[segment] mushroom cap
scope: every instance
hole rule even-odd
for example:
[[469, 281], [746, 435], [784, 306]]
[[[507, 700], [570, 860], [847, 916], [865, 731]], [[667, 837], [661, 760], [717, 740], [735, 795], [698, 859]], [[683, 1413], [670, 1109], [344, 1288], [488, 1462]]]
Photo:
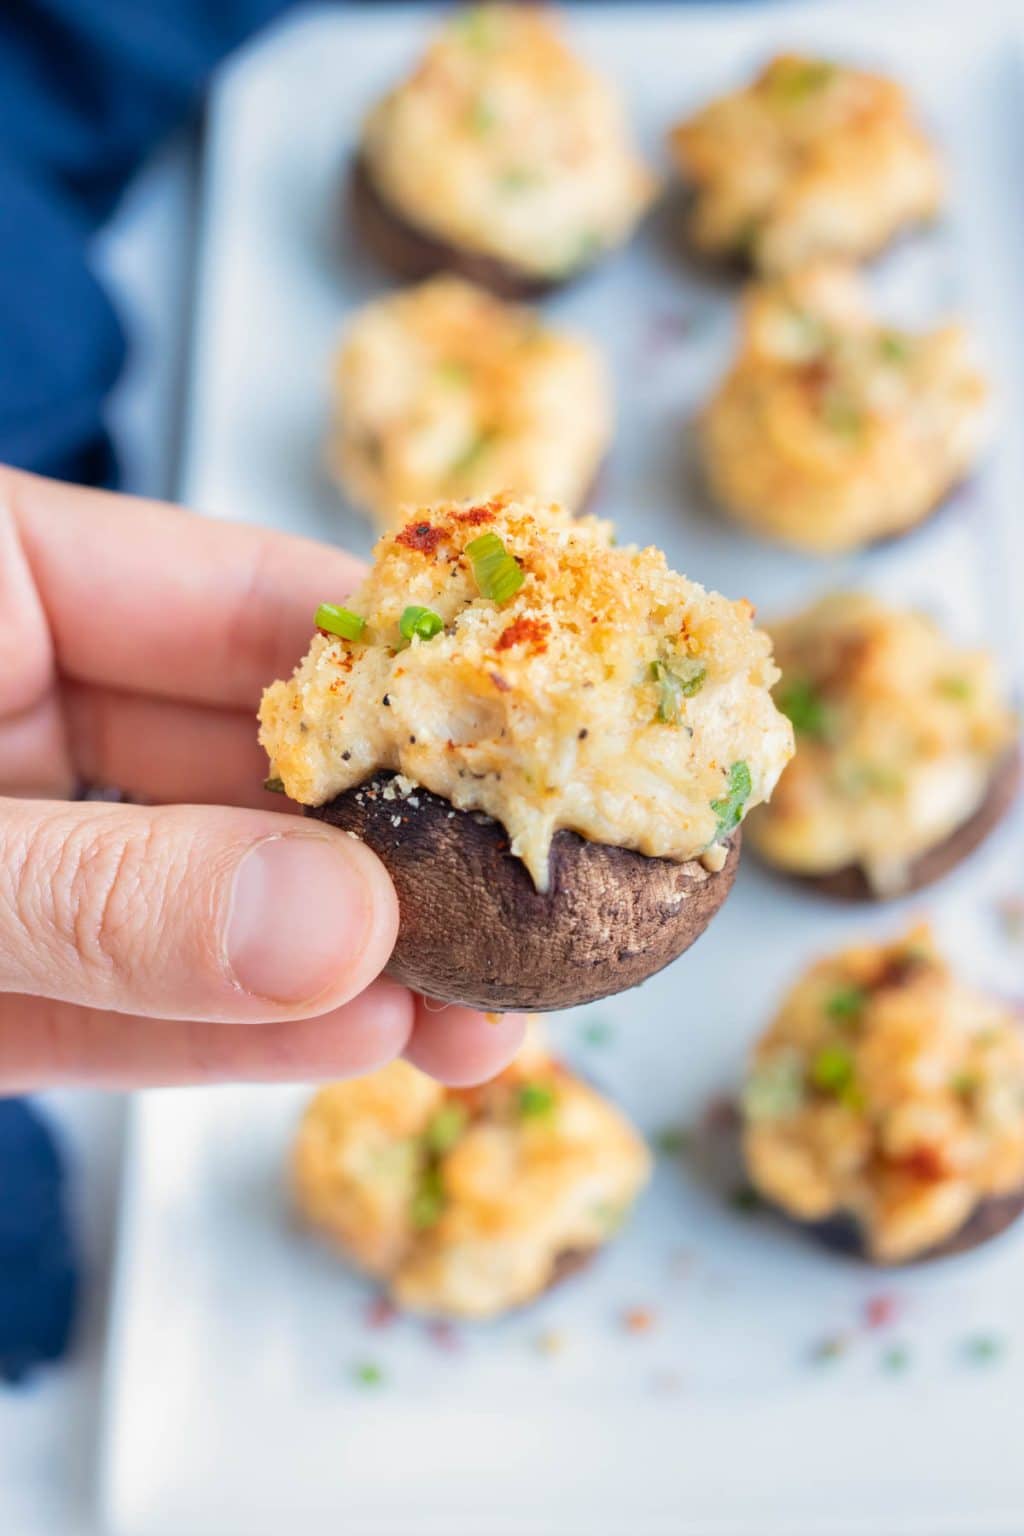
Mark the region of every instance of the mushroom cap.
[[538, 892], [522, 862], [510, 852], [507, 832], [499, 822], [480, 813], [455, 810], [448, 801], [420, 788], [409, 798], [384, 798], [382, 791], [393, 775], [383, 774], [305, 813], [358, 836], [380, 857], [396, 886], [400, 908], [399, 936], [387, 970], [395, 979], [432, 998], [492, 1011], [548, 1011], [590, 1002], [639, 984], [683, 953], [702, 933], [730, 892], [739, 858], [740, 833], [733, 833], [723, 869], [712, 874], [697, 860], [679, 863], [588, 840], [565, 828], [556, 833], [551, 846], [549, 889]]
[[507, 300], [537, 299], [564, 285], [584, 270], [583, 266], [561, 276], [549, 278], [530, 273], [496, 257], [449, 243], [412, 225], [377, 189], [362, 155], [353, 158], [348, 179], [346, 219], [350, 221], [360, 243], [387, 269], [405, 280], [416, 281], [442, 271], [455, 273]]
[[[937, 882], [976, 850], [1009, 810], [1019, 789], [1021, 776], [1021, 749], [1016, 744], [996, 765], [983, 801], [973, 815], [939, 843], [919, 855], [909, 864], [906, 884], [894, 894], [901, 897]], [[859, 865], [848, 865], [831, 873], [809, 876], [794, 875], [797, 879], [830, 896], [850, 900], [876, 901], [886, 899], [873, 890]]]
[[[947, 1238], [904, 1261], [901, 1265], [883, 1267], [905, 1267], [966, 1253], [999, 1236], [1009, 1228], [1024, 1211], [1024, 1189], [1002, 1195], [990, 1197], [980, 1202], [965, 1223]], [[878, 1265], [865, 1248], [861, 1228], [853, 1216], [845, 1213], [835, 1215], [816, 1222], [796, 1222], [790, 1216], [785, 1218], [831, 1249], [872, 1265]]]

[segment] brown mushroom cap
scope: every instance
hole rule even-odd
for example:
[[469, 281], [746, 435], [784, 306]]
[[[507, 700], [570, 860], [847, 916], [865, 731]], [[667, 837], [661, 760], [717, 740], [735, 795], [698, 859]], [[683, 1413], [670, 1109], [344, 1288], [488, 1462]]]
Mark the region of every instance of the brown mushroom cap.
[[410, 797], [385, 799], [382, 792], [392, 774], [381, 775], [305, 813], [355, 834], [379, 855], [394, 881], [400, 904], [400, 930], [387, 972], [397, 980], [433, 998], [493, 1011], [547, 1011], [586, 1003], [637, 985], [675, 959], [701, 934], [724, 901], [733, 882], [740, 852], [740, 833], [732, 835], [724, 868], [711, 874], [697, 860], [679, 863], [587, 840], [568, 830], [557, 831], [551, 846], [549, 891], [537, 891], [523, 863], [509, 852], [508, 834], [500, 823], [480, 813], [456, 811], [449, 802], [420, 788]]
[[571, 281], [582, 268], [550, 278], [525, 271], [497, 257], [453, 245], [412, 225], [377, 191], [363, 156], [357, 156], [352, 163], [348, 180], [348, 213], [358, 239], [382, 265], [404, 280], [416, 281], [442, 271], [455, 273], [507, 300], [537, 299]]
[[[1016, 744], [995, 766], [985, 797], [975, 813], [938, 844], [918, 856], [909, 866], [906, 884], [893, 895], [902, 896], [921, 889], [939, 880], [974, 851], [1002, 819], [1012, 804], [1019, 789], [1021, 774], [1021, 750]], [[859, 865], [849, 865], [830, 873], [810, 876], [794, 875], [797, 879], [830, 896], [850, 900], [885, 900], [873, 890]]]
[[[979, 1203], [965, 1223], [947, 1238], [897, 1265], [884, 1267], [905, 1267], [965, 1253], [997, 1237], [1009, 1228], [1024, 1211], [1024, 1189], [1004, 1195], [991, 1197]], [[866, 1250], [860, 1226], [851, 1215], [840, 1214], [812, 1223], [798, 1222], [787, 1216], [786, 1220], [800, 1228], [829, 1248], [874, 1266], [883, 1267]]]

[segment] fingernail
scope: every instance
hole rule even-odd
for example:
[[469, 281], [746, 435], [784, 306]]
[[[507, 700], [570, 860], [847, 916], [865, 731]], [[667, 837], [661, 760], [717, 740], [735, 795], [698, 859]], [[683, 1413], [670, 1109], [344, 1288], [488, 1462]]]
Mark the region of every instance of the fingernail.
[[237, 983], [249, 993], [285, 1004], [317, 999], [350, 967], [365, 945], [370, 928], [372, 896], [364, 872], [342, 838], [295, 834], [270, 837], [249, 848], [236, 869], [226, 932], [227, 963]]

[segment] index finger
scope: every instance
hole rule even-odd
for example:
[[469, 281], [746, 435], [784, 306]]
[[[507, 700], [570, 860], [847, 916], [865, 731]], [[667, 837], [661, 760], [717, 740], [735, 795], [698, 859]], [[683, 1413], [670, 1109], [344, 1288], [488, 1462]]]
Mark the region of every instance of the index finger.
[[47, 618], [60, 674], [77, 681], [229, 708], [256, 708], [262, 688], [274, 677], [291, 669], [306, 648], [317, 603], [343, 599], [362, 576], [362, 564], [352, 556], [316, 542], [255, 527], [209, 519], [167, 504], [63, 485], [17, 471], [2, 472], [0, 502], [7, 505]]

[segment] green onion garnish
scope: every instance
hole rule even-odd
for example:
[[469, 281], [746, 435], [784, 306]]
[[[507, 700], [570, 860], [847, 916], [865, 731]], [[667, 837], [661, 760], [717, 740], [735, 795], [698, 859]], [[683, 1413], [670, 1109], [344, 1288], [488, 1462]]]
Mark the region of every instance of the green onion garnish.
[[507, 602], [522, 586], [525, 578], [521, 567], [516, 559], [508, 553], [501, 539], [495, 534], [489, 531], [470, 541], [465, 547], [472, 563], [474, 578], [481, 595], [500, 604]]
[[355, 642], [361, 638], [366, 623], [364, 619], [346, 608], [328, 603], [322, 603], [316, 610], [314, 622], [316, 628]]
[[902, 364], [908, 360], [909, 350], [907, 339], [896, 332], [886, 331], [879, 336], [879, 352], [884, 361], [895, 364]]
[[410, 642], [415, 636], [424, 641], [429, 641], [444, 629], [444, 622], [438, 614], [429, 608], [417, 605], [410, 605], [405, 608], [399, 622], [399, 630], [403, 639]]
[[938, 691], [944, 696], [957, 701], [965, 701], [970, 699], [972, 694], [972, 686], [969, 679], [959, 676], [948, 676], [940, 679], [937, 684]]
[[791, 722], [797, 732], [819, 739], [825, 739], [829, 733], [830, 721], [828, 709], [816, 687], [806, 679], [794, 679], [783, 684], [776, 697], [776, 702], [779, 709]]
[[737, 827], [742, 818], [744, 806], [752, 791], [752, 778], [748, 765], [743, 760], [733, 763], [729, 771], [727, 796], [711, 801], [711, 808], [718, 820], [715, 832], [715, 841]]
[[353, 1378], [358, 1385], [370, 1387], [375, 1387], [381, 1385], [383, 1381], [383, 1373], [380, 1367], [373, 1362], [366, 1361], [358, 1364], [353, 1369]]
[[854, 439], [859, 436], [865, 424], [865, 417], [859, 405], [848, 395], [834, 388], [826, 394], [821, 407], [823, 421], [830, 431], [845, 438]]
[[750, 1074], [743, 1092], [743, 1109], [745, 1117], [752, 1122], [763, 1123], [786, 1118], [800, 1110], [804, 1101], [804, 1079], [802, 1058], [798, 1052], [784, 1049], [760, 1063]]
[[285, 789], [283, 781], [279, 776], [270, 776], [264, 780], [263, 786], [266, 791], [277, 794], [285, 794]]
[[443, 1154], [450, 1150], [458, 1140], [466, 1126], [468, 1115], [465, 1106], [457, 1101], [453, 1101], [446, 1104], [436, 1112], [427, 1125], [424, 1135], [424, 1139], [430, 1152], [436, 1155]]
[[542, 1082], [526, 1082], [520, 1086], [518, 1098], [518, 1108], [521, 1119], [545, 1119], [553, 1113], [556, 1102], [556, 1095], [551, 1086]]
[[706, 680], [707, 670], [704, 664], [692, 658], [681, 657], [670, 662], [658, 658], [650, 663], [649, 676], [658, 686], [659, 696], [656, 718], [660, 723], [678, 723], [681, 715], [682, 700], [693, 696], [700, 691]]
[[444, 1208], [445, 1194], [441, 1175], [437, 1167], [429, 1166], [423, 1170], [418, 1187], [411, 1202], [410, 1217], [413, 1226], [420, 1231], [432, 1226], [438, 1221]]
[[809, 1069], [810, 1081], [819, 1091], [841, 1097], [853, 1086], [854, 1064], [852, 1054], [842, 1046], [831, 1044], [822, 1047], [812, 1059]]
[[836, 989], [825, 1001], [825, 1010], [828, 1017], [839, 1023], [852, 1023], [860, 1017], [867, 1000], [867, 993], [860, 987], [853, 984]]

